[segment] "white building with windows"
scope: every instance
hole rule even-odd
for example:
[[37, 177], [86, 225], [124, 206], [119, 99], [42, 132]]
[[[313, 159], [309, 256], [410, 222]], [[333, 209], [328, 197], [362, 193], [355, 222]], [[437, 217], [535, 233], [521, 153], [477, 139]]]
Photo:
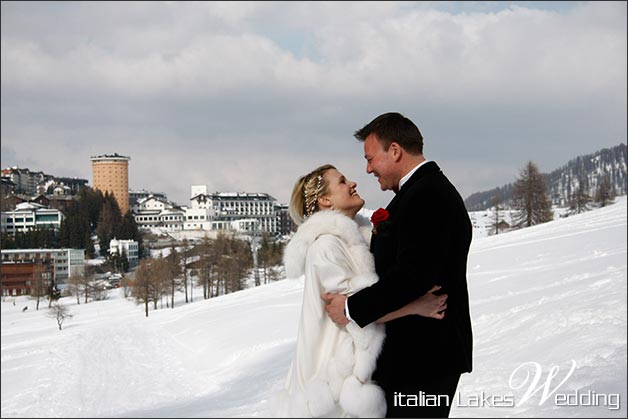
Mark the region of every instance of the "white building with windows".
[[186, 211], [167, 200], [156, 196], [151, 196], [139, 199], [136, 204], [132, 207], [131, 211], [139, 228], [161, 228], [172, 231], [182, 230], [184, 227], [184, 222], [186, 215]]
[[54, 265], [54, 281], [58, 284], [63, 284], [70, 277], [84, 274], [85, 270], [85, 249], [67, 249], [1, 249], [2, 262], [32, 261], [45, 260], [52, 260]]
[[191, 188], [191, 208], [186, 208], [186, 215], [185, 230], [213, 230], [212, 222], [215, 217], [215, 213], [212, 202], [207, 192], [207, 185], [193, 185]]
[[138, 199], [131, 209], [138, 227], [146, 229], [156, 229], [160, 228], [170, 232], [185, 231], [241, 231], [257, 233], [267, 232], [273, 234], [280, 234], [281, 224], [276, 198], [264, 193], [226, 193], [222, 192], [208, 193], [207, 185], [192, 185], [191, 190], [191, 207], [181, 207], [161, 197], [152, 195]]
[[201, 208], [186, 208], [185, 215], [184, 230], [212, 230], [212, 221], [214, 217], [213, 209]]
[[126, 254], [129, 265], [131, 267], [137, 266], [139, 259], [139, 245], [137, 241], [131, 240], [119, 240], [115, 238], [110, 241], [109, 251], [111, 255], [117, 254], [118, 255]]
[[276, 234], [279, 230], [278, 218], [275, 212], [276, 199], [266, 193], [223, 192], [207, 193], [207, 185], [193, 185], [191, 189], [192, 194], [191, 201], [191, 208], [186, 211], [186, 229], [223, 230], [266, 232]]
[[132, 212], [136, 212], [139, 208], [138, 201], [153, 196], [164, 201], [168, 201], [167, 194], [160, 192], [154, 192], [143, 189], [139, 190], [129, 190], [129, 201]]
[[231, 222], [231, 229], [241, 232], [244, 232], [252, 234], [256, 233], [260, 231], [260, 221], [254, 218], [248, 219], [244, 218]]
[[17, 205], [15, 210], [11, 211], [2, 211], [1, 216], [0, 227], [2, 231], [13, 235], [18, 232], [26, 232], [30, 230], [35, 230], [39, 228], [51, 228], [58, 230], [65, 215], [59, 209], [46, 208], [45, 206], [31, 202], [25, 202]]
[[37, 186], [53, 178], [53, 177], [42, 172], [33, 172], [26, 168], [12, 167], [2, 170], [2, 177], [9, 179], [15, 184], [15, 193], [22, 194], [35, 195], [38, 193]]

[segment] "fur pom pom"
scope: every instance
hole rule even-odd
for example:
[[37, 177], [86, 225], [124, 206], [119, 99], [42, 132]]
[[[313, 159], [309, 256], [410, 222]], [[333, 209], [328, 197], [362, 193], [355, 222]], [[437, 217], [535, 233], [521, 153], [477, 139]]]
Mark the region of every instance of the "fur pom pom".
[[340, 405], [346, 412], [357, 417], [376, 417], [381, 418], [385, 416], [386, 410], [386, 403], [384, 391], [379, 386], [369, 383], [365, 384], [360, 382], [356, 377], [350, 376], [345, 381], [340, 396]]

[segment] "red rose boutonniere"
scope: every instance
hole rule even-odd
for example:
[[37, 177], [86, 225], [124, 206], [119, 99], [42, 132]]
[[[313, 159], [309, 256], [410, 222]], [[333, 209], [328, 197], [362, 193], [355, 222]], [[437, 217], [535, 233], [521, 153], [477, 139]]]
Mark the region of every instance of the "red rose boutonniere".
[[375, 211], [372, 215], [370, 220], [373, 225], [372, 233], [377, 235], [378, 231], [378, 227], [385, 225], [389, 218], [390, 214], [386, 209], [380, 208]]

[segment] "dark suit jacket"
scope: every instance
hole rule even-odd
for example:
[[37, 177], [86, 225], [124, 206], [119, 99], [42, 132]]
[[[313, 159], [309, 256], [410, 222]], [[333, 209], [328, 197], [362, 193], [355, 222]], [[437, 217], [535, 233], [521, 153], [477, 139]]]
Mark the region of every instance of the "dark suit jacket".
[[472, 226], [461, 196], [434, 162], [427, 162], [417, 170], [398, 192], [387, 208], [390, 215], [389, 222], [380, 226], [371, 239], [371, 246], [379, 279], [377, 283], [348, 298], [349, 315], [362, 327], [424, 295], [435, 284], [439, 284], [448, 296], [445, 319], [440, 320], [418, 316], [408, 316], [386, 323], [386, 337], [373, 379], [383, 386], [405, 385], [446, 374], [458, 374], [472, 371], [472, 336], [466, 275], [468, 253], [472, 235]]

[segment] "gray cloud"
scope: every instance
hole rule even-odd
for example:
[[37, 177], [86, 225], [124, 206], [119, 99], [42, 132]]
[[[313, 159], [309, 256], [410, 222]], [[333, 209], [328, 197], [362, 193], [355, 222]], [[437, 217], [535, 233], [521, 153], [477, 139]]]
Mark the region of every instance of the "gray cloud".
[[380, 192], [376, 181], [365, 174], [361, 146], [351, 134], [383, 111], [400, 111], [415, 121], [425, 136], [427, 157], [438, 161], [464, 196], [512, 181], [525, 161], [534, 160], [548, 172], [575, 156], [626, 141], [626, 3], [569, 3], [565, 9], [512, 5], [496, 10], [486, 2], [475, 7], [422, 3], [272, 3], [227, 2], [173, 3], [23, 3], [2, 3], [2, 166], [29, 161], [31, 168], [65, 176], [75, 174], [91, 180], [90, 155], [116, 152], [131, 156], [130, 186], [165, 192], [178, 203], [188, 203], [190, 184], [205, 183], [212, 189], [268, 192], [286, 203], [295, 178], [324, 162], [331, 162], [357, 183], [370, 208], [384, 206], [391, 195]]

